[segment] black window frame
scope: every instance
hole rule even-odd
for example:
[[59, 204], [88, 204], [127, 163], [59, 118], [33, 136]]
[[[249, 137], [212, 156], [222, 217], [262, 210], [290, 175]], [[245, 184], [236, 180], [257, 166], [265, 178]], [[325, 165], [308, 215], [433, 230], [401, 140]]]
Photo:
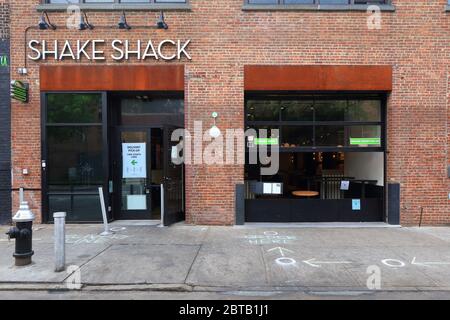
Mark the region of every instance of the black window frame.
[[[386, 142], [387, 134], [386, 130], [387, 104], [387, 97], [385, 93], [356, 93], [352, 92], [344, 93], [308, 93], [302, 92], [298, 93], [268, 92], [249, 92], [245, 94], [244, 123], [244, 128], [259, 126], [265, 126], [274, 127], [279, 130], [279, 152], [385, 152], [387, 144]], [[381, 104], [380, 117], [380, 121], [290, 121], [282, 120], [282, 111], [279, 112], [279, 119], [276, 121], [247, 121], [248, 107], [248, 100], [284, 100], [302, 100], [306, 101], [317, 100], [379, 100]], [[356, 126], [381, 126], [381, 132], [380, 136], [381, 140], [380, 146], [370, 146], [366, 147], [350, 146], [324, 146], [316, 145], [315, 138], [315, 129], [319, 126], [341, 126], [345, 127]], [[309, 126], [313, 126], [313, 145], [301, 147], [282, 147], [283, 136], [282, 135], [282, 128], [287, 126], [292, 127]], [[246, 146], [246, 153], [250, 149]]]
[[242, 10], [245, 11], [357, 11], [366, 12], [372, 6], [378, 6], [379, 10], [385, 12], [396, 12], [396, 7], [392, 4], [392, 0], [370, 0], [366, 1], [358, 0], [348, 0], [348, 3], [344, 4], [320, 3], [321, 0], [311, 0], [312, 3], [286, 3], [285, 0], [279, 0], [275, 3], [251, 3], [252, 0], [243, 0], [243, 5]]
[[[48, 186], [48, 179], [46, 170], [48, 162], [48, 147], [47, 128], [52, 127], [98, 127], [102, 128], [102, 146], [103, 181], [102, 185], [104, 192], [105, 203], [109, 203], [108, 183], [109, 171], [108, 131], [108, 122], [107, 93], [104, 91], [46, 91], [41, 93], [41, 161], [46, 163], [46, 166], [41, 168], [41, 183], [42, 217], [44, 223], [53, 222], [52, 211], [50, 213], [49, 196], [53, 195], [66, 196], [70, 196], [73, 203], [73, 196], [98, 196], [99, 192], [50, 192]], [[101, 109], [102, 117], [101, 122], [85, 123], [70, 122], [68, 123], [63, 122], [53, 123], [47, 122], [47, 103], [49, 94], [97, 94], [101, 96], [101, 101], [102, 105]], [[68, 223], [94, 223], [102, 221], [100, 216], [99, 220], [77, 221], [67, 220]], [[107, 211], [107, 217], [109, 221], [112, 217], [111, 212]]]
[[339, 6], [343, 6], [352, 5], [350, 6], [359, 5], [389, 5], [391, 4], [391, 0], [369, 0], [365, 1], [361, 0], [347, 0], [347, 3], [343, 4], [339, 4], [325, 3], [321, 4], [320, 0], [309, 0], [313, 3], [300, 3], [296, 4], [286, 3], [286, 0], [277, 0], [278, 3], [254, 3], [250, 2], [256, 0], [244, 0], [246, 5], [281, 5], [285, 6], [290, 5], [322, 5]]
[[79, 0], [79, 2], [73, 3], [51, 3], [50, 0], [41, 0], [39, 5], [35, 8], [38, 12], [47, 11], [66, 11], [69, 6], [73, 5], [78, 6], [81, 10], [90, 11], [132, 11], [136, 10], [143, 11], [158, 11], [162, 10], [169, 11], [189, 11], [192, 9], [190, 4], [191, 0], [184, 0], [184, 2], [158, 2], [158, 0], [143, 0], [140, 2], [121, 2], [121, 0], [111, 0], [111, 2], [86, 2], [86, 0]]
[[94, 5], [116, 4], [129, 5], [140, 5], [147, 4], [145, 5], [154, 4], [185, 4], [189, 3], [190, 0], [177, 1], [177, 0], [168, 1], [152, 0], [142, 0], [134, 2], [122, 2], [122, 0], [118, 0], [102, 1], [96, 2], [93, 0], [78, 0], [78, 2], [68, 3], [54, 3], [50, 2], [53, 0], [41, 0], [42, 4], [53, 5], [57, 5], [61, 4], [66, 5], [75, 5], [79, 4]]

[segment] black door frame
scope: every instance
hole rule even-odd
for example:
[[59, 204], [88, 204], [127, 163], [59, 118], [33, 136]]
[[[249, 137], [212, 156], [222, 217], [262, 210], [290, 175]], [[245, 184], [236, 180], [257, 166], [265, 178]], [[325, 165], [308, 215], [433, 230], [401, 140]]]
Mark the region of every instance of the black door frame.
[[[126, 214], [122, 208], [122, 171], [123, 165], [121, 134], [124, 132], [146, 132], [147, 137], [146, 156], [146, 168], [147, 174], [145, 190], [148, 196], [147, 190], [151, 189], [151, 185], [148, 184], [151, 182], [151, 165], [152, 167], [151, 150], [152, 138], [151, 127], [139, 126], [117, 126], [113, 132], [111, 141], [112, 147], [112, 156], [115, 161], [114, 169], [112, 172], [110, 179], [112, 180], [113, 192], [111, 195], [113, 206], [113, 218], [116, 220], [150, 220], [152, 210], [151, 195], [147, 197], [147, 210], [137, 211], [128, 211]], [[148, 218], [143, 218], [142, 215], [148, 215]]]
[[[180, 180], [181, 178], [181, 202], [179, 206], [180, 210], [175, 212], [169, 211], [174, 208], [169, 204], [169, 194], [170, 190], [169, 185], [172, 181], [172, 178], [169, 177], [170, 170], [170, 166], [172, 161], [171, 155], [171, 151], [172, 147], [171, 140], [172, 129], [174, 130], [179, 129], [183, 129], [181, 127], [172, 125], [164, 125], [163, 132], [163, 146], [164, 150], [163, 154], [164, 158], [164, 176], [163, 181], [164, 191], [164, 212], [161, 212], [163, 224], [165, 226], [169, 226], [185, 219], [185, 170], [184, 163], [180, 164], [181, 175]], [[173, 197], [173, 190], [172, 195]]]
[[[108, 96], [112, 92], [106, 91], [41, 91], [40, 95], [41, 101], [40, 105], [41, 111], [41, 161], [48, 162], [47, 131], [47, 94], [101, 94], [102, 98], [102, 119], [101, 123], [102, 129], [102, 144], [103, 148], [102, 152], [103, 174], [104, 178], [102, 183], [107, 213], [107, 218], [109, 222], [117, 219], [117, 209], [121, 210], [120, 203], [117, 207], [117, 200], [114, 194], [115, 190], [114, 179], [117, 154], [114, 144], [117, 140], [116, 136], [118, 128], [129, 129], [148, 129], [151, 137], [151, 129], [162, 129], [162, 142], [164, 145], [164, 136], [167, 125], [161, 122], [162, 124], [145, 126], [141, 125], [127, 125], [119, 126], [111, 123], [111, 117], [114, 111], [109, 106]], [[48, 182], [46, 169], [41, 166], [41, 189], [42, 219], [43, 223], [52, 223], [52, 217], [49, 211], [48, 192]], [[77, 224], [103, 222], [100, 220], [96, 221], [80, 221], [72, 222]], [[184, 175], [184, 165], [183, 167], [183, 197], [184, 197], [185, 182]], [[183, 198], [183, 212], [185, 203]], [[164, 160], [164, 166], [166, 166], [166, 160]], [[111, 183], [113, 190], [110, 190]]]

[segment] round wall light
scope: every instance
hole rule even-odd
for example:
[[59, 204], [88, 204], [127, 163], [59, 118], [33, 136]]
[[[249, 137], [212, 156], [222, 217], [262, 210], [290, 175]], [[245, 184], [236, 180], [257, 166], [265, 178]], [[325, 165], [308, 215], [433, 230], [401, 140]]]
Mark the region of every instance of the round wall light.
[[221, 133], [220, 129], [216, 126], [214, 125], [209, 131], [210, 136], [213, 138], [218, 138], [221, 134]]
[[214, 120], [214, 124], [209, 131], [209, 133], [212, 138], [216, 138], [220, 137], [221, 133], [220, 129], [216, 126], [216, 118], [218, 117], [218, 113], [213, 111], [212, 116]]

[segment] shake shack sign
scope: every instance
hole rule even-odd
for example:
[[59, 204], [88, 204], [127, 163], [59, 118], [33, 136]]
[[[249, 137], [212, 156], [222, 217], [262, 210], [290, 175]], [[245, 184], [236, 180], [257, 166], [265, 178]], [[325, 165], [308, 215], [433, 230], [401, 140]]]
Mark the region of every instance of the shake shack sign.
[[112, 59], [117, 61], [134, 59], [142, 61], [147, 60], [180, 60], [184, 58], [192, 59], [188, 51], [190, 40], [164, 40], [159, 42], [136, 40], [137, 41], [121, 40], [114, 40], [110, 42], [103, 40], [89, 40], [63, 41], [57, 40], [51, 41], [41, 40], [43, 41], [31, 40], [28, 44], [29, 53], [28, 58], [35, 61], [42, 60], [73, 60], [77, 61], [86, 59], [94, 61]]

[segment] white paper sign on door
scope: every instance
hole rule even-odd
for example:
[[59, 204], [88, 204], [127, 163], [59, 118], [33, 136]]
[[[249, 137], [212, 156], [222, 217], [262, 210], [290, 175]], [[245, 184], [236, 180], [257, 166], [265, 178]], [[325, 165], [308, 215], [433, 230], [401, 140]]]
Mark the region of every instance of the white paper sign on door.
[[147, 178], [146, 165], [146, 143], [122, 143], [123, 165], [123, 178]]

